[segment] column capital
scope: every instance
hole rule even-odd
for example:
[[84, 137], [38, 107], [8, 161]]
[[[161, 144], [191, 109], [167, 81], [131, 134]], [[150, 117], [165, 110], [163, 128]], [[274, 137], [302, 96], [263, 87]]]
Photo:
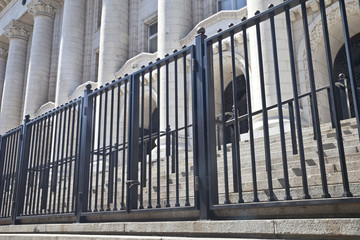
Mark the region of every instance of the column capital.
[[7, 58], [8, 50], [8, 44], [7, 44], [0, 42], [0, 58], [5, 58], [5, 59]]
[[26, 6], [28, 7], [28, 11], [34, 15], [35, 16], [42, 15], [47, 16], [53, 19], [54, 19], [56, 10], [56, 8], [58, 8], [60, 4], [58, 0], [33, 0]]
[[4, 29], [4, 34], [10, 39], [14, 38], [18, 38], [26, 40], [28, 40], [29, 35], [32, 30], [32, 26], [16, 20], [12, 20]]

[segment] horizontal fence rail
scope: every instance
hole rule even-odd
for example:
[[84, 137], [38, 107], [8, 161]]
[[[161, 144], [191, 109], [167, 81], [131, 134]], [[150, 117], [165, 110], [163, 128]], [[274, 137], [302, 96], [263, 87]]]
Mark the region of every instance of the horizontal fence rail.
[[[312, 47], [308, 0], [288, 0], [263, 12], [257, 11], [252, 19], [243, 18], [240, 23], [230, 24], [228, 29], [219, 29], [217, 34], [207, 37], [204, 29], [200, 28], [194, 44], [157, 59], [135, 72], [93, 90], [88, 84], [83, 96], [31, 120], [27, 115], [23, 124], [1, 136], [0, 151], [0, 224], [38, 222], [86, 221], [192, 219], [273, 217], [272, 212], [260, 216], [240, 210], [261, 207], [277, 207], [280, 217], [282, 207], [319, 205], [359, 202], [359, 139], [359, 101], [357, 72], [351, 51], [354, 39], [350, 37], [345, 0], [336, 1], [343, 32], [338, 35], [344, 40], [343, 52], [346, 68], [339, 74], [332, 55], [332, 39], [329, 33], [327, 10], [324, 0], [319, 0], [320, 31], [321, 64]], [[294, 31], [304, 36], [299, 48], [294, 36]], [[291, 22], [295, 11], [298, 20], [296, 25]], [[303, 53], [303, 61], [295, 57]]]

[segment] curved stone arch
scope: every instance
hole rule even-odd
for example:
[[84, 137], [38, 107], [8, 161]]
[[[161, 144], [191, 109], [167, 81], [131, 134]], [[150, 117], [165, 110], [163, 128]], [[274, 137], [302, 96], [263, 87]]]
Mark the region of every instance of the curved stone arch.
[[[213, 56], [214, 78], [214, 88], [216, 92], [215, 93], [215, 115], [217, 115], [221, 113], [221, 98], [220, 91], [221, 87], [220, 82], [219, 59], [219, 54], [217, 53]], [[233, 78], [232, 73], [231, 54], [230, 49], [226, 49], [228, 50], [223, 51], [223, 61], [224, 83], [224, 91], [228, 85], [232, 82]], [[245, 74], [245, 61], [243, 56], [239, 53], [235, 53], [235, 64], [236, 76], [240, 75]], [[251, 67], [249, 67], [250, 76], [251, 74]], [[226, 62], [231, 62], [227, 65]]]
[[[329, 77], [327, 71], [326, 59], [322, 27], [322, 22], [320, 12], [309, 25], [310, 39], [313, 64], [316, 88], [318, 88], [329, 85]], [[332, 60], [333, 64], [337, 53], [344, 43], [342, 25], [339, 4], [340, 3], [336, 2], [327, 7], [326, 10], [329, 33]], [[310, 91], [309, 79], [307, 61], [305, 43], [305, 39], [302, 39], [299, 46], [297, 58], [298, 76], [298, 82], [300, 93], [305, 93]], [[358, 9], [358, 1], [352, 0], [345, 0], [346, 5], [347, 17], [349, 23], [350, 37], [351, 37], [360, 32], [360, 25], [355, 23], [360, 23], [360, 12]], [[329, 122], [330, 120], [328, 99], [327, 92], [324, 91], [318, 94], [318, 102], [320, 122]], [[308, 98], [301, 101], [303, 108], [303, 118], [307, 123], [311, 122], [310, 100]]]
[[[150, 87], [149, 85], [145, 85], [144, 88], [144, 128], [148, 128], [149, 124], [149, 99], [150, 95], [149, 93]], [[152, 87], [151, 94], [151, 105], [152, 115], [157, 107], [157, 91], [153, 88]], [[139, 108], [139, 127], [141, 127], [141, 112], [142, 108], [141, 101], [141, 95], [140, 95]], [[140, 94], [141, 94], [142, 90], [141, 86], [140, 89]]]

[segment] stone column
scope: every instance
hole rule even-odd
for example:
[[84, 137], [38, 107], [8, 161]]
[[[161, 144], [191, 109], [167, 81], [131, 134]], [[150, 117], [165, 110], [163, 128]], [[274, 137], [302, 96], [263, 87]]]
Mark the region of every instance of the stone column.
[[[285, 16], [282, 14], [275, 17], [275, 21], [277, 44], [277, 49], [279, 65], [282, 101], [292, 98], [291, 74], [290, 70], [287, 38]], [[268, 20], [260, 24], [261, 32], [261, 38], [264, 76], [266, 97], [266, 102], [267, 106], [277, 104], [277, 97], [273, 59], [273, 51], [270, 25], [270, 21]], [[258, 53], [256, 30], [255, 26], [249, 29], [249, 49], [251, 57], [251, 75], [252, 83], [251, 87], [252, 101], [253, 112], [262, 108], [261, 98]], [[255, 13], [258, 9], [261, 13], [268, 9], [268, 4], [272, 3], [276, 6], [284, 1], [278, 0], [270, 1], [268, 0], [252, 0], [247, 2], [249, 17], [253, 17]], [[271, 126], [278, 127], [278, 111], [277, 108], [268, 112], [269, 124]], [[260, 115], [254, 117], [255, 128], [262, 128], [262, 116]], [[287, 123], [288, 115], [288, 109], [285, 105], [283, 109], [285, 123]]]
[[85, 34], [86, 6], [86, 0], [64, 0], [64, 6], [62, 28], [62, 33], [60, 45], [60, 52], [58, 68], [58, 73], [56, 89], [56, 96], [55, 103], [57, 106], [66, 102], [69, 100], [68, 98], [78, 86], [82, 83], [83, 67], [84, 44]]
[[103, 85], [107, 82], [111, 82], [114, 78], [114, 73], [119, 70], [128, 58], [129, 32], [129, 23], [128, 19], [129, 5], [129, 0], [124, 0], [120, 1], [116, 0], [103, 0], [102, 11], [99, 54], [99, 70], [98, 81], [99, 85]]
[[1, 107], [1, 103], [3, 92], [4, 81], [5, 75], [6, 67], [8, 52], [8, 45], [6, 44], [0, 43], [0, 105]]
[[[166, 53], [172, 54], [174, 49], [181, 49], [180, 40], [184, 37], [191, 31], [193, 22], [192, 21], [192, 1], [188, 0], [158, 0], [158, 57], [163, 58]], [[164, 72], [161, 76], [161, 89], [160, 103], [161, 101], [160, 110], [160, 129], [163, 130], [166, 128], [166, 94], [165, 90], [166, 86], [165, 75]], [[183, 76], [180, 71], [178, 71], [179, 75], [178, 77], [179, 81], [179, 116], [183, 116], [184, 101], [183, 88], [182, 89]], [[174, 109], [175, 104], [174, 100], [174, 72], [170, 70], [170, 79], [169, 84], [171, 93], [170, 94], [170, 108]], [[175, 114], [170, 114], [171, 127], [174, 128]], [[178, 63], [178, 70], [182, 69], [182, 59]], [[182, 122], [183, 120], [178, 119]]]
[[23, 93], [26, 65], [26, 59], [29, 33], [31, 32], [31, 26], [18, 21], [13, 20], [10, 24], [5, 27], [5, 35], [9, 38], [10, 42], [8, 54], [8, 59], [6, 67], [1, 109], [0, 118], [0, 133], [3, 133], [19, 125], [22, 121], [21, 117], [22, 115], [22, 105]]
[[34, 17], [34, 26], [32, 38], [31, 49], [29, 64], [27, 86], [25, 100], [24, 115], [29, 114], [32, 118], [41, 105], [48, 101], [48, 93], [50, 76], [51, 56], [52, 50], [53, 30], [55, 13], [55, 9], [58, 5], [58, 1], [54, 0], [33, 0], [28, 4], [28, 8]]

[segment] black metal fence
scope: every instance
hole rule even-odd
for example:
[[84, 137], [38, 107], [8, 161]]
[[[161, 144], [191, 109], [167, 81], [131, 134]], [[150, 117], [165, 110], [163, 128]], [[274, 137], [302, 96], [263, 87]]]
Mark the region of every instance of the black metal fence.
[[[0, 166], [0, 210], [2, 223], [35, 222], [44, 219], [55, 221], [77, 221], [189, 219], [230, 218], [250, 217], [244, 213], [231, 210], [273, 207], [283, 208], [292, 206], [331, 205], [359, 202], [359, 198], [353, 197], [352, 188], [357, 191], [360, 181], [354, 177], [360, 170], [355, 161], [347, 161], [346, 157], [358, 159], [359, 117], [357, 86], [344, 0], [339, 0], [350, 85], [352, 108], [357, 123], [345, 122], [343, 130], [335, 97], [338, 86], [333, 75], [333, 63], [324, 0], [319, 1], [328, 83], [324, 86], [316, 85], [307, 16], [306, 0], [289, 0], [277, 6], [270, 5], [268, 10], [249, 19], [243, 18], [240, 24], [230, 24], [228, 28], [207, 39], [204, 28], [199, 30], [194, 44], [157, 60], [136, 72], [93, 90], [88, 85], [84, 96], [32, 120], [27, 117], [22, 125], [1, 137]], [[307, 73], [300, 73], [296, 68], [293, 34], [290, 12], [294, 8], [300, 8]], [[281, 73], [278, 53], [277, 30], [278, 18], [284, 23], [287, 40], [287, 62], [290, 74], [286, 86], [292, 89], [291, 96], [283, 93], [284, 78]], [[267, 97], [270, 90], [266, 78], [263, 48], [264, 28], [270, 28], [266, 39], [271, 42], [272, 74], [275, 102]], [[320, 119], [319, 107], [328, 111], [331, 123], [322, 126]], [[299, 91], [300, 74], [306, 74], [309, 87], [308, 92]], [[310, 119], [306, 121], [302, 117], [308, 106]], [[268, 215], [251, 215], [252, 218], [275, 216], [273, 211]], [[250, 48], [258, 50], [256, 55], [249, 56]], [[250, 60], [258, 66], [250, 72]], [[347, 164], [351, 164], [350, 177]], [[255, 36], [250, 44], [248, 37]], [[325, 97], [326, 101], [318, 102]]]

